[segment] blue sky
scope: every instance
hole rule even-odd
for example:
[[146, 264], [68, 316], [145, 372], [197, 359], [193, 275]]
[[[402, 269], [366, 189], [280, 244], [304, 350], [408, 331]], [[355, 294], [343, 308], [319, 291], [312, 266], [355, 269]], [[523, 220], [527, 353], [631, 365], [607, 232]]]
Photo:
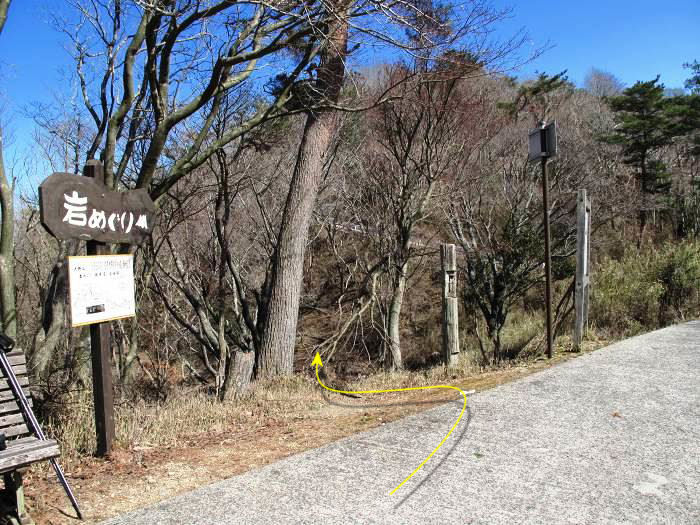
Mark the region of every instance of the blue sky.
[[522, 0], [510, 3], [503, 1], [501, 5], [513, 5], [512, 17], [503, 28], [505, 32], [524, 26], [535, 43], [549, 41], [554, 47], [532, 64], [526, 65], [524, 73], [536, 71], [556, 72], [566, 69], [570, 79], [578, 84], [582, 82], [587, 72], [593, 67], [611, 72], [629, 86], [637, 80], [650, 80], [660, 73], [662, 82], [668, 87], [682, 87], [689, 73], [682, 68], [682, 63], [700, 59], [700, 1], [682, 0], [661, 1], [639, 0], [591, 0], [567, 1]]
[[[514, 74], [524, 77], [533, 75], [536, 70], [554, 73], [566, 69], [571, 80], [580, 85], [591, 66], [611, 72], [629, 86], [637, 80], [648, 80], [659, 74], [667, 87], [681, 87], [688, 74], [681, 64], [700, 58], [700, 1], [682, 0], [663, 2], [644, 0], [593, 0], [589, 1], [523, 0], [517, 1], [495, 0], [496, 5], [513, 7], [512, 17], [500, 24], [497, 36], [505, 37], [523, 27], [530, 35], [533, 48], [549, 42], [553, 47], [534, 62], [526, 65]], [[57, 91], [63, 78], [60, 69], [70, 69], [62, 38], [48, 23], [48, 9], [61, 9], [62, 0], [13, 0], [5, 30], [0, 37], [0, 65], [1, 121], [9, 126], [14, 142], [6, 153], [8, 158], [29, 145], [32, 124], [21, 115], [21, 108], [35, 101], [50, 101], [53, 92]]]

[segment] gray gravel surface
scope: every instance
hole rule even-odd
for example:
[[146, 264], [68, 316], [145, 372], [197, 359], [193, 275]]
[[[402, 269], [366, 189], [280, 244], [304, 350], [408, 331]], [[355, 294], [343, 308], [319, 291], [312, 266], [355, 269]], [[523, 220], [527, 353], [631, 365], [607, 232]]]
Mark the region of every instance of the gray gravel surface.
[[453, 435], [425, 467], [394, 495], [388, 493], [426, 457], [448, 430], [461, 410], [460, 400], [278, 462], [109, 521], [104, 525], [329, 523], [450, 524], [475, 523], [675, 523], [700, 524], [700, 322], [695, 321], [635, 337], [499, 387], [470, 396], [468, 414]]

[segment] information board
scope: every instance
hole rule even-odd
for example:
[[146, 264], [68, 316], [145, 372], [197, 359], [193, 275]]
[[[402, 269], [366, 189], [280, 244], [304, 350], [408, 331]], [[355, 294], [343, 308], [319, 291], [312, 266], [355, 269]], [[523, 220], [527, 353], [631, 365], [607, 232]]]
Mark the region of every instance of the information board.
[[135, 291], [133, 267], [133, 254], [120, 255], [73, 256], [68, 258], [69, 292], [70, 303], [71, 323], [73, 327], [135, 316]]

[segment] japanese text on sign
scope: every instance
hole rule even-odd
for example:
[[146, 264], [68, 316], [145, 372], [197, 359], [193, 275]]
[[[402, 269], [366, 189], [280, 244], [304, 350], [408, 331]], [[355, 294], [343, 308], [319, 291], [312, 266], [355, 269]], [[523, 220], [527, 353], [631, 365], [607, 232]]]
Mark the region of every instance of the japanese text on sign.
[[64, 194], [64, 207], [66, 211], [62, 221], [74, 226], [88, 227], [92, 229], [103, 230], [108, 229], [113, 232], [121, 231], [128, 234], [134, 226], [146, 231], [148, 231], [148, 219], [146, 214], [139, 214], [134, 225], [135, 216], [133, 212], [113, 212], [108, 215], [105, 211], [88, 207], [88, 197], [81, 196], [77, 191], [73, 191], [72, 194]]
[[134, 316], [135, 312], [135, 293], [132, 255], [99, 255], [97, 256], [88, 256], [68, 257], [69, 287], [71, 322], [72, 327]]
[[39, 198], [42, 224], [50, 234], [59, 239], [69, 239], [92, 240], [109, 243], [141, 244], [151, 235], [155, 219], [155, 205], [145, 188], [123, 191], [113, 191], [108, 189], [99, 181], [89, 177], [62, 173], [54, 173], [42, 182], [39, 188]]

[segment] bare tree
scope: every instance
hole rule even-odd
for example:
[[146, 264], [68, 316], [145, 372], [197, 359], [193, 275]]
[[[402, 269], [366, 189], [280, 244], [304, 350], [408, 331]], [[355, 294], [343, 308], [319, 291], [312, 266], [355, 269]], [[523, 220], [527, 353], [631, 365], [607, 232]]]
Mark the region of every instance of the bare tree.
[[[501, 59], [522, 42], [522, 35], [498, 45], [490, 41], [487, 29], [504, 15], [483, 2], [469, 0], [450, 21], [438, 19], [424, 3], [365, 0], [330, 2], [253, 3], [241, 10], [239, 3], [221, 1], [204, 3], [164, 0], [149, 2], [71, 0], [73, 15], [56, 22], [70, 41], [85, 116], [90, 119], [92, 138], [84, 151], [86, 158], [100, 155], [105, 167], [107, 185], [112, 188], [147, 188], [158, 204], [167, 198], [169, 190], [227, 145], [264, 123], [290, 113], [303, 113], [306, 122], [276, 239], [262, 342], [255, 369], [259, 377], [291, 372], [304, 255], [310, 217], [314, 206], [320, 177], [338, 126], [338, 109], [348, 109], [340, 98], [345, 84], [350, 41], [353, 51], [371, 41], [430, 60], [436, 49], [445, 49], [458, 42], [489, 62]], [[266, 82], [266, 93], [258, 97], [238, 122], [212, 140], [214, 122], [230, 92]], [[50, 353], [56, 339], [46, 337], [64, 323], [48, 302], [44, 309], [46, 322], [37, 338], [44, 351]], [[431, 28], [425, 39], [414, 38], [423, 26]], [[435, 17], [432, 24], [415, 24]], [[49, 288], [61, 290], [58, 282]]]
[[[390, 42], [397, 47], [410, 50], [421, 64], [434, 61], [457, 42], [463, 42], [465, 36], [479, 40], [476, 35], [501, 17], [502, 13], [480, 2], [470, 2], [461, 6], [467, 11], [465, 17], [443, 22], [432, 11], [431, 2], [421, 2], [382, 6], [387, 27], [378, 32], [371, 24], [359, 26], [353, 16], [360, 2], [341, 1], [329, 6], [337, 18], [322, 31], [324, 43], [320, 50], [316, 76], [306, 87], [306, 123], [282, 219], [275, 256], [273, 260], [271, 292], [261, 350], [255, 372], [262, 377], [292, 373], [293, 369], [294, 346], [303, 272], [303, 266], [308, 230], [324, 167], [338, 128], [338, 113], [341, 93], [346, 77], [346, 63], [351, 33], [358, 33]], [[513, 43], [487, 50], [482, 39], [471, 56], [488, 62], [512, 49]], [[392, 35], [397, 26], [407, 34], [406, 41], [401, 41]], [[399, 297], [402, 292], [397, 295], [394, 311], [397, 319], [400, 311]], [[405, 279], [401, 276], [396, 282], [398, 288], [405, 286]], [[447, 59], [455, 58], [445, 52]]]
[[[146, 257], [157, 268], [151, 287], [159, 295], [174, 321], [194, 339], [198, 364], [202, 365], [199, 377], [212, 380], [219, 397], [224, 399], [244, 392], [252, 377], [255, 360], [260, 350], [270, 291], [270, 272], [288, 179], [285, 173], [293, 167], [292, 147], [298, 119], [289, 118], [261, 128], [220, 149], [198, 172], [197, 180], [183, 180], [171, 189], [161, 207], [161, 226]], [[228, 129], [245, 103], [232, 96], [226, 103], [230, 111], [220, 113], [215, 122], [213, 140]]]
[[[462, 249], [461, 267], [466, 283], [462, 290], [462, 301], [466, 311], [481, 318], [486, 326], [486, 338], [475, 328], [484, 362], [495, 362], [516, 357], [523, 347], [505, 347], [500, 336], [512, 307], [524, 298], [528, 290], [543, 281], [542, 267], [544, 247], [539, 171], [527, 159], [526, 138], [533, 122], [556, 117], [560, 136], [557, 156], [550, 165], [552, 200], [548, 211], [551, 223], [554, 279], [566, 282], [565, 292], [559, 299], [555, 324], [559, 325], [572, 308], [573, 270], [572, 256], [575, 251], [575, 195], [579, 188], [587, 188], [595, 205], [593, 228], [597, 229], [619, 210], [619, 193], [612, 189], [622, 181], [615, 167], [615, 157], [609, 157], [595, 144], [598, 133], [598, 106], [588, 94], [574, 92], [568, 83], [556, 81], [557, 77], [542, 76], [536, 81], [519, 86], [517, 92], [504, 81], [493, 83], [489, 117], [479, 120], [486, 128], [482, 134], [490, 137], [471, 159], [469, 165], [453, 190], [447, 217], [453, 237]], [[498, 98], [516, 100], [514, 105], [500, 103]]]
[[[169, 0], [136, 3], [119, 0], [88, 2], [72, 2], [74, 17], [56, 21], [71, 41], [83, 105], [92, 123], [92, 137], [85, 151], [86, 159], [100, 154], [105, 166], [106, 184], [112, 188], [132, 187], [147, 188], [158, 203], [178, 181], [203, 164], [221, 148], [279, 112], [290, 97], [291, 86], [321, 49], [315, 29], [334, 16], [322, 3], [311, 5], [300, 2], [277, 5], [255, 4], [249, 9], [239, 9], [237, 4], [227, 1], [200, 3]], [[287, 73], [281, 87], [273, 97], [261, 98], [255, 106], [248, 107], [238, 125], [230, 127], [214, 141], [210, 140], [213, 124], [226, 95], [250, 81], [254, 73], [270, 65], [274, 56]], [[52, 354], [65, 319], [50, 295], [44, 307], [45, 322], [37, 336], [42, 354]], [[58, 264], [52, 273], [52, 290], [62, 291], [60, 268]], [[294, 61], [282, 56], [290, 47], [299, 50]], [[183, 136], [189, 137], [186, 143], [178, 139]]]
[[[399, 369], [403, 367], [400, 337], [400, 320], [403, 301], [413, 261], [426, 252], [425, 242], [435, 235], [435, 229], [424, 228], [434, 212], [433, 201], [441, 184], [458, 171], [464, 159], [468, 158], [471, 144], [466, 139], [470, 132], [465, 129], [465, 109], [473, 102], [462, 87], [470, 81], [457, 79], [480, 68], [474, 64], [464, 65], [458, 73], [454, 65], [449, 69], [426, 70], [402, 84], [399, 98], [382, 106], [378, 112], [377, 124], [372, 131], [378, 143], [371, 151], [361, 191], [366, 210], [360, 221], [384, 246], [380, 257], [386, 257], [385, 266], [391, 280], [387, 322], [385, 364], [387, 368]], [[397, 68], [390, 77], [411, 74], [405, 68]], [[422, 243], [415, 240], [423, 225]]]
[[593, 95], [600, 98], [615, 96], [620, 94], [623, 90], [625, 86], [623, 82], [616, 77], [611, 73], [595, 68], [591, 68], [584, 80], [584, 89]]

